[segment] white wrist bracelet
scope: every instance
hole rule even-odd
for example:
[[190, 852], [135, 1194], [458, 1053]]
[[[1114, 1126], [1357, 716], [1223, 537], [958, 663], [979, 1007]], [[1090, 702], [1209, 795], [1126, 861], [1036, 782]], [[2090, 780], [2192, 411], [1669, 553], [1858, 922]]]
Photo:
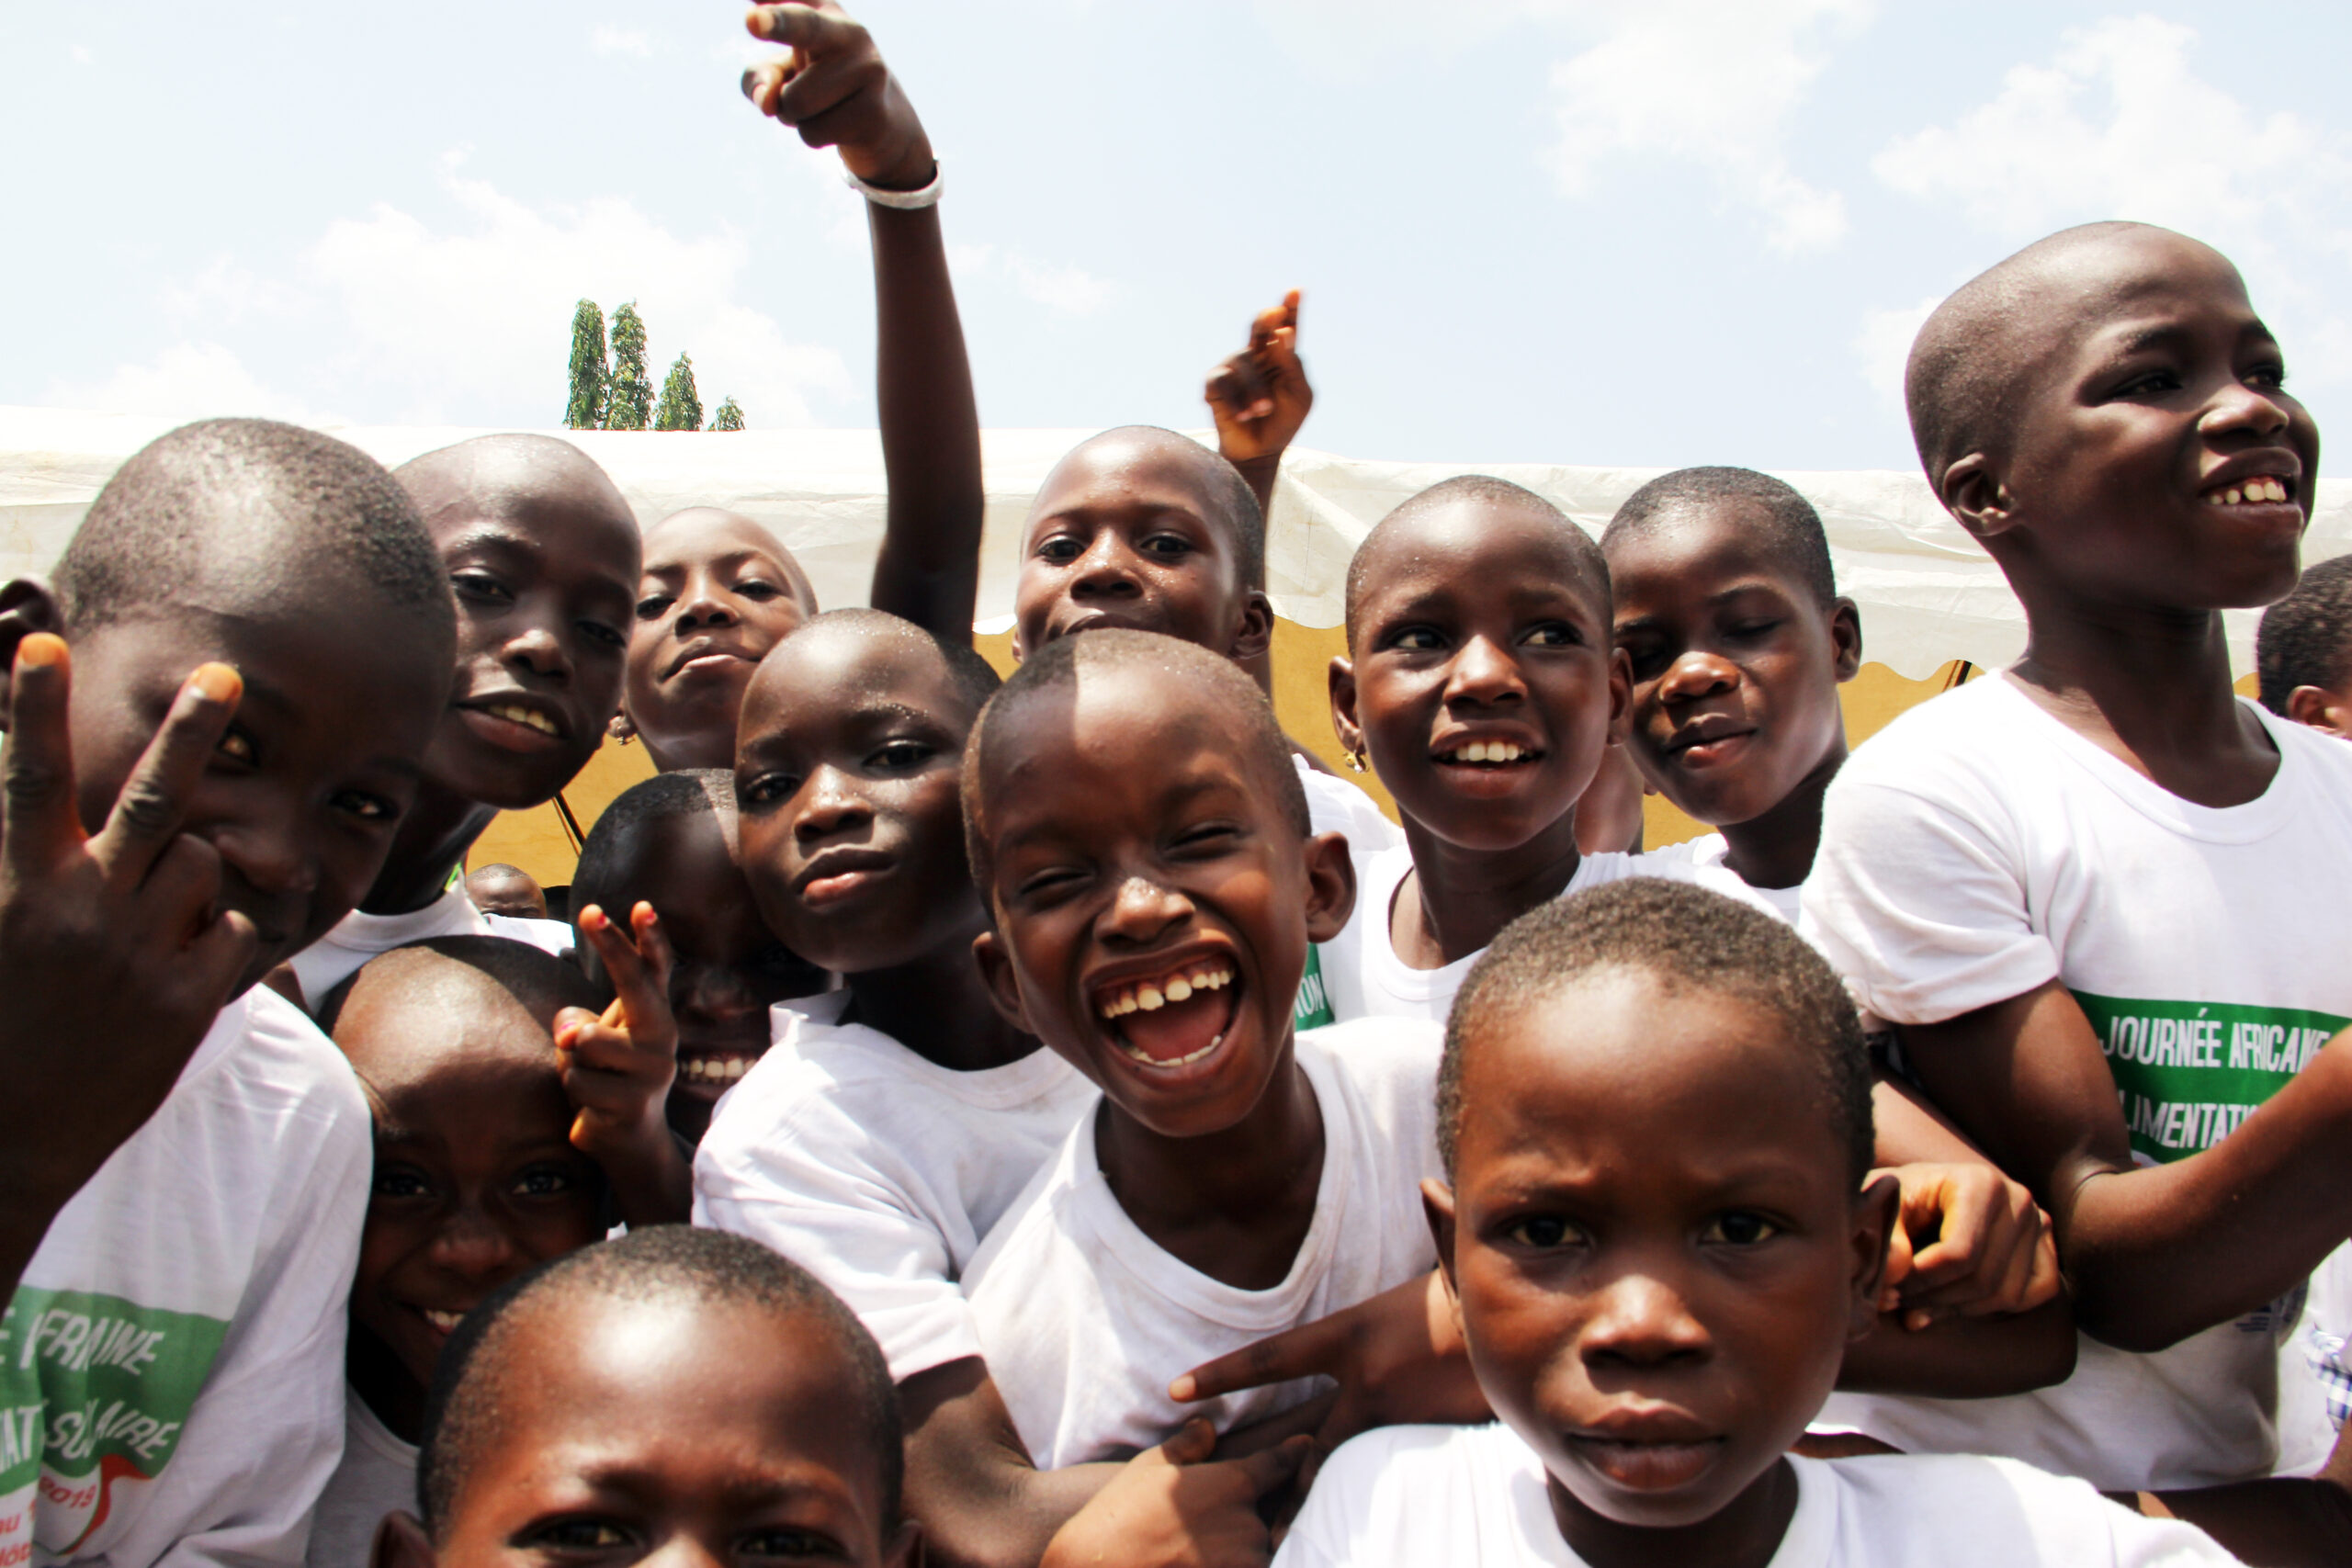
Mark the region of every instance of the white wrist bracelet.
[[891, 190], [871, 185], [844, 168], [843, 173], [846, 183], [874, 205], [897, 210], [917, 210], [936, 206], [942, 197], [944, 176], [939, 164], [935, 159], [933, 177], [925, 186], [910, 190]]

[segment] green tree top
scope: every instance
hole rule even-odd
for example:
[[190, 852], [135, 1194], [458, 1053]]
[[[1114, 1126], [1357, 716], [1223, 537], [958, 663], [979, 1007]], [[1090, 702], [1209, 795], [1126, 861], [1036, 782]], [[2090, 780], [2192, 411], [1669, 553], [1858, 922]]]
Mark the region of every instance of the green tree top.
[[666, 375], [653, 423], [655, 429], [661, 431], [699, 431], [702, 427], [703, 407], [696, 391], [689, 355], [682, 352]]
[[569, 396], [563, 422], [567, 428], [594, 430], [604, 427], [608, 377], [605, 320], [602, 310], [593, 300], [582, 299], [577, 304], [572, 324], [572, 341], [569, 371]]
[[727, 432], [741, 431], [745, 428], [743, 412], [731, 394], [724, 399], [713, 414], [709, 427], [713, 432]]
[[652, 394], [646, 366], [646, 332], [633, 301], [619, 305], [612, 318], [611, 340], [613, 361], [606, 403], [605, 429], [644, 431], [649, 424]]

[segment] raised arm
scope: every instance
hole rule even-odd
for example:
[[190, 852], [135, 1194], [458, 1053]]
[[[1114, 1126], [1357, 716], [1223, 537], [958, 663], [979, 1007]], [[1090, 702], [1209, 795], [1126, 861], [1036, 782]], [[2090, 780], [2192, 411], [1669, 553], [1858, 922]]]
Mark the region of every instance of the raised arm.
[[[791, 47], [791, 54], [745, 73], [744, 89], [762, 111], [796, 129], [809, 146], [836, 146], [849, 173], [872, 188], [867, 203], [876, 291], [878, 413], [888, 490], [885, 536], [871, 587], [870, 603], [937, 633], [968, 641], [976, 605], [984, 502], [978, 421], [970, 369], [935, 205], [939, 167], [920, 119], [865, 30], [831, 1], [755, 6], [746, 20], [752, 34]], [[920, 206], [892, 205], [891, 193], [914, 196]]]
[[1295, 438], [1313, 405], [1314, 394], [1297, 351], [1297, 330], [1301, 291], [1293, 288], [1280, 304], [1257, 314], [1246, 346], [1211, 370], [1204, 392], [1218, 434], [1220, 452], [1244, 475], [1263, 510], [1270, 508], [1283, 453]]
[[2352, 1043], [2341, 1034], [2215, 1146], [2165, 1165], [2136, 1167], [2112, 1075], [2088, 1019], [2055, 980], [2018, 997], [1939, 1023], [1904, 1028], [1904, 1050], [1930, 1094], [2001, 1168], [2026, 1183], [2053, 1220], [2060, 1256], [2075, 1290], [2075, 1317], [2085, 1332], [2125, 1350], [2152, 1351], [2258, 1308], [2291, 1289], [2352, 1232]]

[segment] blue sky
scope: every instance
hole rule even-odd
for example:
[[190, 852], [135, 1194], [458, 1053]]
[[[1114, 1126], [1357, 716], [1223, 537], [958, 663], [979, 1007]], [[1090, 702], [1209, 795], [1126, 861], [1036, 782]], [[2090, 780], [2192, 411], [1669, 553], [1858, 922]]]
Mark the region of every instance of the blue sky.
[[[1784, 469], [1909, 466], [1894, 382], [1912, 326], [1941, 293], [2023, 242], [2066, 222], [2123, 215], [2180, 225], [2238, 258], [2324, 429], [2352, 383], [2352, 117], [2341, 80], [2352, 11], [2274, 3], [2256, 30], [2209, 6], [1780, 0], [1207, 0], [1176, 7], [1122, 0], [874, 0], [859, 8], [923, 113], [948, 172], [945, 218], [989, 425], [1201, 424], [1200, 377], [1286, 285], [1307, 289], [1302, 338], [1319, 398], [1305, 443], [1364, 457], [1646, 466], [1728, 461]], [[734, 5], [413, 1], [394, 7], [227, 3], [163, 18], [119, 7], [11, 6], [0, 18], [0, 132], [8, 149], [0, 287], [12, 307], [0, 401], [179, 414], [266, 412], [322, 422], [548, 425], [560, 417], [571, 301], [639, 299], [657, 364], [691, 350], [707, 405], [732, 391], [755, 424], [871, 425], [871, 301], [859, 205], [821, 156], [752, 115], [733, 83], [752, 45]]]

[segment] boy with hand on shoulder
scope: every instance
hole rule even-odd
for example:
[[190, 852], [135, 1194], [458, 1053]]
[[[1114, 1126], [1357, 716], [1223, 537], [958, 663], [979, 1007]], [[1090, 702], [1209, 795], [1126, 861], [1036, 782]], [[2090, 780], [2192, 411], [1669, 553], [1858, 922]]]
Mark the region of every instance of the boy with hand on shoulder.
[[[1232, 665], [1183, 642], [1120, 629], [1055, 644], [1029, 660], [992, 702], [973, 737], [963, 779], [972, 859], [993, 919], [976, 946], [1000, 1009], [1096, 1084], [1102, 1097], [990, 1234], [965, 1277], [976, 1328], [1016, 1428], [1040, 1464], [1059, 1465], [1118, 1456], [1162, 1440], [1185, 1422], [1165, 1382], [1182, 1366], [1421, 1278], [1432, 1261], [1412, 1202], [1414, 1173], [1432, 1165], [1428, 1026], [1382, 1021], [1298, 1033], [1291, 1011], [1309, 945], [1345, 920], [1353, 886], [1343, 840], [1312, 833], [1285, 742], [1261, 692]], [[1281, 1414], [1308, 1399], [1312, 1385], [1297, 1384], [1219, 1400], [1208, 1414], [1226, 1427]]]
[[414, 509], [390, 475], [351, 446], [288, 425], [237, 419], [187, 425], [126, 461], [90, 506], [49, 584], [23, 579], [0, 588], [0, 723], [8, 739], [0, 830], [0, 1038], [16, 1111], [0, 1176], [0, 1286], [8, 1292], [0, 1407], [25, 1413], [0, 1472], [0, 1558], [16, 1561], [300, 1562], [311, 1507], [341, 1451], [344, 1319], [366, 1193], [367, 1111], [346, 1066], [306, 1017], [256, 980], [341, 919], [382, 866], [447, 694], [454, 633], [447, 591]]
[[560, 1079], [552, 1036], [558, 1010], [594, 999], [588, 982], [577, 970], [537, 948], [500, 937], [435, 938], [373, 959], [327, 999], [323, 1021], [368, 1095], [374, 1122], [375, 1163], [351, 1296], [344, 1459], [320, 1499], [306, 1556], [310, 1568], [361, 1568], [384, 1515], [414, 1506], [417, 1451], [435, 1364], [458, 1323], [496, 1290], [537, 1263], [596, 1242], [605, 1234], [605, 1183], [597, 1167], [569, 1140], [574, 1112]]
[[745, 1238], [680, 1226], [658, 1226], [571, 1253], [515, 1281], [467, 1318], [442, 1355], [420, 1457], [417, 1514], [390, 1516], [376, 1539], [372, 1568], [490, 1568], [522, 1554], [629, 1562], [682, 1551], [707, 1562], [816, 1559], [864, 1568], [908, 1568], [923, 1561], [919, 1529], [902, 1517], [900, 1424], [888, 1371], [871, 1337], [839, 1300], [797, 1266]]
[[1869, 1332], [1898, 1195], [1890, 1178], [1873, 1178], [1869, 1068], [1857, 1017], [1826, 964], [1780, 920], [1700, 888], [1637, 878], [1537, 908], [1499, 936], [1471, 974], [1449, 1025], [1439, 1093], [1444, 1179], [1427, 1182], [1424, 1196], [1454, 1316], [1498, 1426], [1390, 1428], [1356, 1438], [1326, 1463], [1276, 1562], [1287, 1565], [1566, 1563], [1604, 1568], [1702, 1562], [1730, 1568], [1784, 1563], [1927, 1568], [1931, 1564], [2226, 1563], [2235, 1560], [2191, 1526], [2139, 1517], [2075, 1481], [2003, 1459], [1901, 1456], [1817, 1461], [1788, 1453], [1838, 1377], [1850, 1339]]
[[430, 532], [458, 608], [459, 647], [415, 807], [403, 819], [379, 877], [347, 919], [292, 959], [293, 976], [305, 1005], [314, 1010], [333, 987], [373, 955], [428, 936], [506, 934], [561, 953], [572, 940], [561, 923], [484, 917], [466, 897], [460, 870], [467, 852], [501, 809], [521, 809], [550, 800], [588, 763], [616, 705], [640, 546], [634, 515], [605, 471], [570, 443], [535, 434], [483, 435], [417, 457], [395, 471]]
[[[788, 54], [744, 73], [743, 89], [761, 112], [797, 130], [810, 147], [837, 146], [851, 182], [866, 196], [876, 281], [879, 432], [888, 489], [885, 529], [868, 603], [954, 639], [970, 640], [985, 497], [976, 399], [937, 210], [942, 178], [926, 133], [866, 30], [831, 2], [756, 5], [745, 17], [752, 34], [788, 47]], [[700, 506], [676, 513], [648, 530], [621, 714], [612, 723], [615, 736], [642, 738], [658, 770], [732, 768], [737, 715], [754, 667], [781, 637], [820, 612], [814, 589], [791, 552], [763, 525], [740, 513]]]
[[2228, 260], [2191, 239], [2144, 225], [2097, 224], [2052, 235], [1964, 286], [1938, 308], [1914, 345], [1905, 388], [1923, 464], [1941, 502], [1997, 561], [2027, 610], [2030, 648], [2018, 666], [1914, 708], [1847, 762], [1827, 792], [1820, 851], [1804, 896], [1804, 927], [1846, 976], [1860, 1006], [1897, 1027], [1906, 1062], [1939, 1107], [2052, 1213], [2084, 1336], [2074, 1377], [2044, 1393], [1996, 1402], [1879, 1401], [1864, 1429], [1905, 1450], [2007, 1453], [2115, 1490], [2192, 1486], [2312, 1468], [2326, 1450], [2316, 1390], [2297, 1368], [2282, 1386], [2279, 1354], [2309, 1271], [2352, 1231], [2352, 1057], [2335, 1037], [2352, 1015], [2352, 977], [2341, 961], [2352, 927], [2332, 889], [2352, 874], [2352, 750], [2233, 696], [2221, 610], [2274, 601], [2292, 586], [2319, 447], [2312, 419], [2282, 388], [2282, 357]]

